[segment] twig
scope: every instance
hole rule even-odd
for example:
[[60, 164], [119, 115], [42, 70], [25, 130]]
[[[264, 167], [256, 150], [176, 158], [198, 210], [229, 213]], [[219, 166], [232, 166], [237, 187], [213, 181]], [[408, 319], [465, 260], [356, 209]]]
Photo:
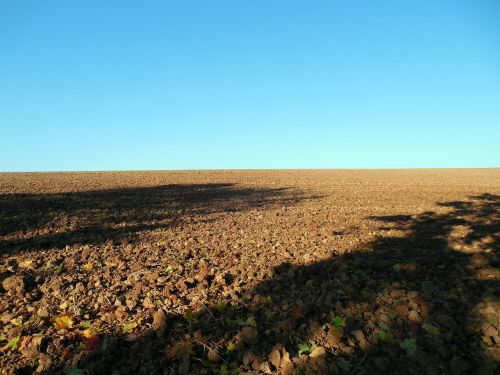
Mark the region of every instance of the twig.
[[353, 373], [355, 373], [361, 365], [365, 359], [367, 355], [368, 352], [366, 350], [362, 358], [356, 367], [353, 371]]
[[204, 348], [209, 350], [211, 351], [220, 359], [226, 364], [229, 366], [231, 365], [213, 349], [209, 346], [201, 341], [197, 340], [194, 341], [198, 343], [199, 344], [201, 344]]

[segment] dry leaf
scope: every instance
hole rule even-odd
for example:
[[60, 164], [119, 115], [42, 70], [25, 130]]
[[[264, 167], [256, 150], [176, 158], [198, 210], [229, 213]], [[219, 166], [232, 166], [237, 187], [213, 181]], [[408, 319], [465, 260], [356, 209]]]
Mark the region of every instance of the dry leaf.
[[73, 319], [71, 316], [65, 315], [61, 315], [63, 316], [56, 317], [55, 320], [54, 324], [55, 328], [59, 330], [71, 328], [73, 325]]

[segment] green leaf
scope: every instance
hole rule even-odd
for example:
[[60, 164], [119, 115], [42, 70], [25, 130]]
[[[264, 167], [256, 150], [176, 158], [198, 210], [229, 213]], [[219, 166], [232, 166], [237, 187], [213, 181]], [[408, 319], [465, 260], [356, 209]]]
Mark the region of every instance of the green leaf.
[[389, 332], [385, 331], [380, 331], [376, 333], [376, 338], [377, 336], [378, 341], [383, 342], [388, 342], [390, 338], [390, 336]]
[[221, 375], [229, 375], [229, 371], [228, 367], [226, 363], [223, 363], [220, 368], [219, 373]]
[[165, 270], [166, 273], [173, 273], [174, 270], [172, 266], [170, 264]]
[[379, 328], [385, 331], [389, 331], [389, 326], [384, 322], [379, 322], [378, 327], [379, 325]]
[[422, 324], [422, 328], [428, 333], [436, 335], [440, 333], [439, 329], [431, 324], [427, 323], [423, 323], [425, 324]]
[[188, 308], [185, 313], [184, 315], [185, 319], [189, 322], [193, 322], [196, 318], [194, 312], [191, 308]]
[[91, 327], [91, 321], [89, 320], [85, 320], [87, 321], [82, 321], [80, 324], [81, 327], [87, 329]]
[[496, 327], [498, 324], [498, 317], [496, 315], [492, 314], [488, 314], [487, 318], [489, 323], [493, 326]]
[[250, 315], [246, 320], [245, 324], [249, 326], [256, 327], [257, 325], [255, 319], [253, 315]]
[[220, 303], [218, 303], [215, 307], [216, 310], [220, 312], [224, 312], [227, 308], [227, 304], [222, 302]]
[[400, 343], [400, 347], [406, 351], [407, 355], [411, 355], [415, 353], [417, 347], [415, 339], [405, 339], [404, 341]]
[[310, 349], [309, 345], [303, 343], [299, 343], [297, 346], [298, 350], [298, 354], [309, 354], [311, 351], [311, 347]]
[[335, 318], [333, 320], [333, 324], [338, 327], [345, 327], [345, 322], [343, 318], [339, 316], [335, 316]]
[[18, 345], [18, 342], [20, 338], [19, 336], [14, 338], [13, 338], [4, 346], [2, 348], [3, 351], [12, 350], [16, 349]]
[[335, 325], [331, 327], [331, 331], [335, 336], [339, 338], [343, 337], [344, 333], [344, 328], [341, 326], [337, 326]]

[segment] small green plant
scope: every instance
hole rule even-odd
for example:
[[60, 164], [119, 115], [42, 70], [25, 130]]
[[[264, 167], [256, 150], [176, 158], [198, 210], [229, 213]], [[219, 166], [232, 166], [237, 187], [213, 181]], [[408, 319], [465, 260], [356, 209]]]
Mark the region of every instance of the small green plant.
[[417, 348], [416, 341], [415, 339], [405, 339], [404, 341], [400, 343], [400, 347], [406, 351], [407, 355], [411, 355], [415, 353]]
[[89, 329], [91, 326], [91, 321], [89, 320], [85, 320], [80, 323], [80, 325], [82, 328]]
[[122, 328], [122, 331], [124, 334], [132, 332], [137, 326], [137, 323], [133, 322], [134, 323], [125, 323]]
[[431, 334], [436, 335], [440, 333], [439, 329], [431, 324], [428, 323], [424, 323], [422, 326], [422, 327], [426, 332]]
[[343, 318], [339, 316], [335, 316], [333, 320], [332, 321], [335, 326], [340, 327], [345, 327], [345, 322]]
[[378, 327], [379, 325], [379, 328], [385, 331], [389, 331], [389, 326], [384, 322], [379, 322]]
[[380, 331], [376, 333], [376, 338], [377, 336], [378, 341], [383, 342], [388, 342], [390, 340], [390, 336], [389, 332], [385, 331]]

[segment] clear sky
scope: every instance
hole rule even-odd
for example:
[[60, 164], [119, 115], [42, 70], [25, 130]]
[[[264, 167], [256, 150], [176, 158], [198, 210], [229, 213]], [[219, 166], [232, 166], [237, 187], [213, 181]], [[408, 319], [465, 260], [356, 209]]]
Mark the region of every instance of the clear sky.
[[448, 1], [280, 1], [274, 0], [188, 1], [23, 1], [5, 0], [0, 2], [0, 171], [146, 169], [473, 167], [500, 167], [500, 1]]

